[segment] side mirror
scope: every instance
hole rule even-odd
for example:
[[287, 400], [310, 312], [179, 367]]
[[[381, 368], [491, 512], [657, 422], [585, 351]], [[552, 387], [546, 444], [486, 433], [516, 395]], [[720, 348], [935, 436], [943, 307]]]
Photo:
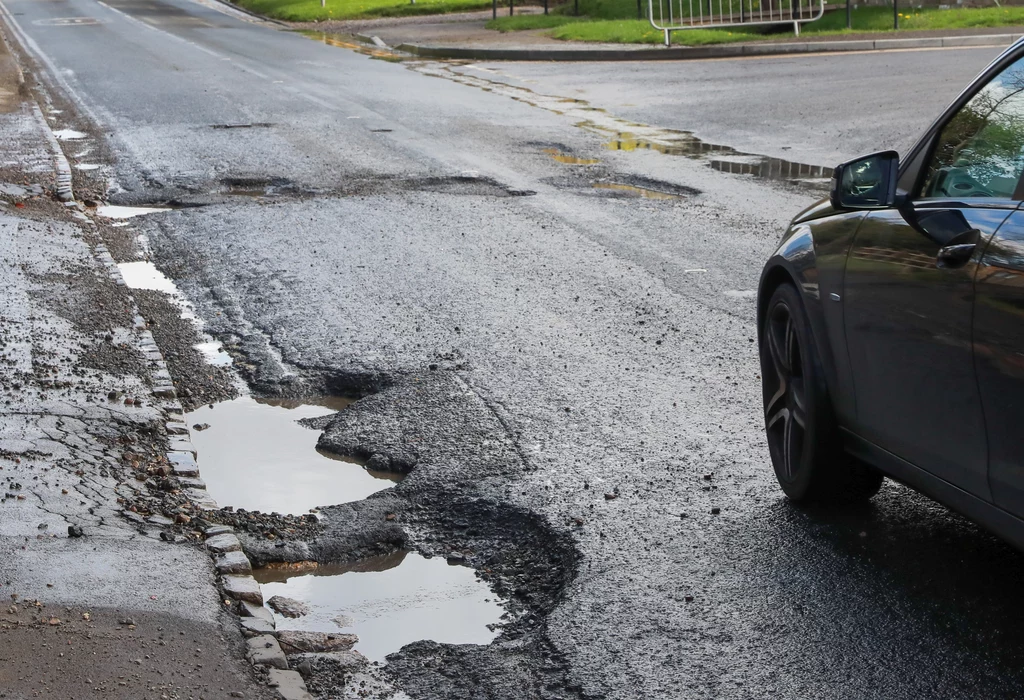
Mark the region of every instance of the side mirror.
[[895, 151], [885, 151], [866, 156], [841, 164], [834, 169], [830, 189], [830, 200], [833, 207], [837, 209], [856, 210], [889, 208], [894, 206], [896, 201], [896, 190], [899, 156]]

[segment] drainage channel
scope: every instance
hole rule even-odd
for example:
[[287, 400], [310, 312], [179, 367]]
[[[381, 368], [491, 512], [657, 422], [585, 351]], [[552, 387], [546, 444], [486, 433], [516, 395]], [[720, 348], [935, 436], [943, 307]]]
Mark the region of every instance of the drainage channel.
[[489, 644], [497, 635], [496, 627], [505, 612], [495, 594], [468, 567], [450, 564], [439, 558], [426, 558], [415, 552], [402, 551], [345, 565], [323, 565], [308, 571], [295, 572], [285, 568], [266, 568], [255, 571], [254, 575], [274, 608], [276, 595], [305, 605], [307, 613], [294, 617], [274, 612], [277, 629], [332, 633], [353, 633], [359, 636], [354, 648], [372, 661], [384, 661], [386, 656], [415, 641], [426, 640], [451, 644]]

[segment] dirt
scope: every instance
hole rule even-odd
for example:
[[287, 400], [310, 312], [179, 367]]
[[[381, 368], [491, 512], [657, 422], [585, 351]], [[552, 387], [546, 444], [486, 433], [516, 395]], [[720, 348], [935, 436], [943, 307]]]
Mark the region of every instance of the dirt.
[[142, 698], [164, 698], [172, 700], [201, 697], [214, 698], [271, 698], [270, 690], [257, 689], [241, 666], [227, 669], [217, 664], [211, 652], [215, 647], [241, 658], [244, 652], [242, 639], [233, 620], [224, 615], [219, 624], [184, 622], [176, 616], [134, 612], [128, 615], [115, 609], [52, 606], [43, 601], [10, 599], [10, 587], [0, 587], [5, 599], [0, 607], [0, 697], [18, 698], [39, 697], [71, 699], [89, 697], [131, 700]]

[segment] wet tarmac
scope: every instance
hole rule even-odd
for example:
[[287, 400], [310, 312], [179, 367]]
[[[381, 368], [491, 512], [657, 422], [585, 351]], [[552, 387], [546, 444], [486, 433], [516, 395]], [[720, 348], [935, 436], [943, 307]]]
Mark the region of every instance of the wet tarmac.
[[203, 426], [192, 431], [192, 441], [198, 451], [200, 471], [212, 497], [222, 505], [270, 513], [301, 515], [321, 506], [358, 500], [393, 485], [400, 475], [367, 470], [360, 460], [319, 452], [316, 447], [320, 431], [302, 426], [296, 421], [330, 415], [347, 407], [354, 400], [336, 397], [303, 401], [287, 399], [258, 399], [246, 396], [197, 409], [186, 416], [189, 426]]
[[451, 644], [488, 644], [498, 633], [487, 626], [499, 623], [504, 611], [497, 597], [469, 568], [450, 564], [438, 557], [427, 559], [417, 553], [405, 551], [344, 565], [324, 565], [310, 571], [299, 573], [274, 568], [255, 570], [254, 575], [261, 584], [265, 599], [278, 595], [306, 603], [312, 610], [308, 615], [293, 618], [274, 613], [278, 629], [354, 633], [360, 637], [355, 649], [373, 661], [384, 661], [386, 656], [415, 641], [428, 640]]

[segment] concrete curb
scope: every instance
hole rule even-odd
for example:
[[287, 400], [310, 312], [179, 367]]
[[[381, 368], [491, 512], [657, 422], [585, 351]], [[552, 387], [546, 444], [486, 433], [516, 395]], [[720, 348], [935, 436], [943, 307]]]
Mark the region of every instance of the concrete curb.
[[58, 140], [46, 120], [37, 102], [33, 102], [33, 110], [40, 124], [52, 151], [56, 173], [56, 192], [59, 199], [65, 202], [74, 202], [72, 171], [70, 164], [65, 155]]
[[555, 49], [502, 49], [422, 46], [414, 44], [398, 44], [394, 50], [425, 58], [504, 61], [623, 61], [686, 60], [822, 53], [971, 47], [1006, 46], [1021, 38], [1023, 34], [991, 34], [947, 37], [879, 39], [720, 45], [701, 47], [684, 47], [649, 49], [597, 49], [577, 48]]

